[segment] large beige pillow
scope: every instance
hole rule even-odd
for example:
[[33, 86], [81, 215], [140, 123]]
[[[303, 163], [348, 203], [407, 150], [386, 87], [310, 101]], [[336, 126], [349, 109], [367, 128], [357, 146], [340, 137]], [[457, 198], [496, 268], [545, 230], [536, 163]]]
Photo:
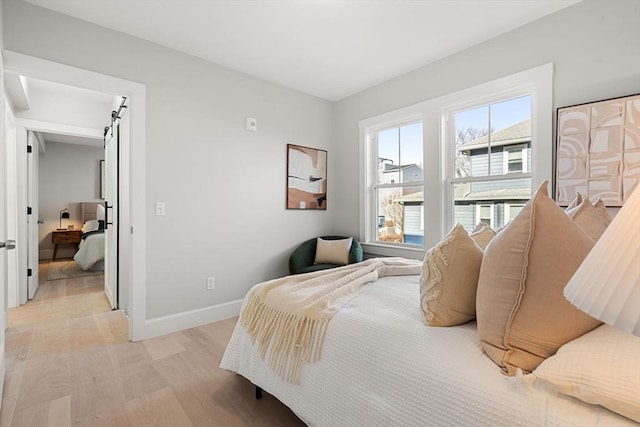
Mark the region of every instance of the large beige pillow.
[[562, 346], [555, 355], [544, 361], [533, 373], [537, 379], [550, 384], [559, 391], [591, 404], [598, 404], [640, 423], [640, 337], [629, 334], [607, 325], [602, 325], [594, 330]]
[[602, 221], [601, 214], [587, 198], [584, 198], [579, 205], [565, 212], [569, 217], [573, 219], [575, 223], [579, 225], [584, 232], [595, 241], [597, 241], [604, 231], [607, 225]]
[[478, 278], [483, 252], [481, 248], [471, 239], [462, 225], [457, 224], [441, 242], [427, 252], [424, 259], [420, 281], [421, 306], [427, 323], [432, 326], [451, 326], [465, 323], [475, 318], [475, 301]]
[[485, 223], [479, 223], [472, 232], [470, 236], [476, 243], [480, 248], [484, 250], [491, 240], [497, 233]]
[[317, 238], [315, 264], [328, 264], [347, 265], [349, 262], [349, 255], [353, 238], [330, 240], [326, 240], [321, 238]]
[[509, 375], [514, 375], [518, 367], [527, 372], [532, 371], [546, 358], [554, 354], [559, 347], [598, 326], [600, 322], [574, 307], [563, 297], [563, 289], [594, 244], [593, 240], [582, 231], [548, 195], [546, 180], [518, 215], [499, 233], [495, 236], [485, 251], [480, 271], [476, 301], [477, 328], [482, 347], [491, 359]]

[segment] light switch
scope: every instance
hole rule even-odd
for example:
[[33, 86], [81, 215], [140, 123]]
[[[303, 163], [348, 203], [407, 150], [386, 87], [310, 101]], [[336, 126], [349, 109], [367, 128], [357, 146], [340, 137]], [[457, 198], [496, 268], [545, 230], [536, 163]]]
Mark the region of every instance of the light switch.
[[158, 216], [164, 216], [165, 214], [165, 202], [156, 202], [155, 207], [155, 215]]

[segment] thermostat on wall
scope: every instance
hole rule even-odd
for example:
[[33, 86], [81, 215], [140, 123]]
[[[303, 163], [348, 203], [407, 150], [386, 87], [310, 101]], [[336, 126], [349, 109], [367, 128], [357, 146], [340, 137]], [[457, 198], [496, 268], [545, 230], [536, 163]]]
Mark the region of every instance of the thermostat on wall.
[[257, 131], [257, 120], [254, 118], [248, 117], [246, 120], [246, 129], [253, 132]]

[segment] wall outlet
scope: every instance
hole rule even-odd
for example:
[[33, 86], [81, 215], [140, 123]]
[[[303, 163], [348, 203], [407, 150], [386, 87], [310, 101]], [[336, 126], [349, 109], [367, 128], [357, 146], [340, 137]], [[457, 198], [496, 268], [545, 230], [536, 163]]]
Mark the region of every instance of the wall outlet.
[[215, 277], [208, 277], [207, 280], [207, 290], [214, 290], [215, 288]]

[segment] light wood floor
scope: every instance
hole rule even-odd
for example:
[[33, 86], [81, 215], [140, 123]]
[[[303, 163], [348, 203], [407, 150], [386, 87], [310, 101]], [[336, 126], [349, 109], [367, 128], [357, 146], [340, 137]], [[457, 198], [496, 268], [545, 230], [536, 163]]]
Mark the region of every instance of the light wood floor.
[[39, 272], [41, 281], [35, 298], [23, 306], [10, 310], [6, 342], [6, 373], [0, 418], [0, 426], [190, 426], [300, 426], [304, 425], [291, 411], [267, 393], [261, 400], [255, 400], [253, 387], [246, 379], [218, 368], [219, 363], [236, 321], [231, 319], [136, 343], [128, 342], [126, 319], [121, 311], [112, 311], [104, 295], [102, 275], [52, 281], [46, 282], [47, 263], [42, 263]]

